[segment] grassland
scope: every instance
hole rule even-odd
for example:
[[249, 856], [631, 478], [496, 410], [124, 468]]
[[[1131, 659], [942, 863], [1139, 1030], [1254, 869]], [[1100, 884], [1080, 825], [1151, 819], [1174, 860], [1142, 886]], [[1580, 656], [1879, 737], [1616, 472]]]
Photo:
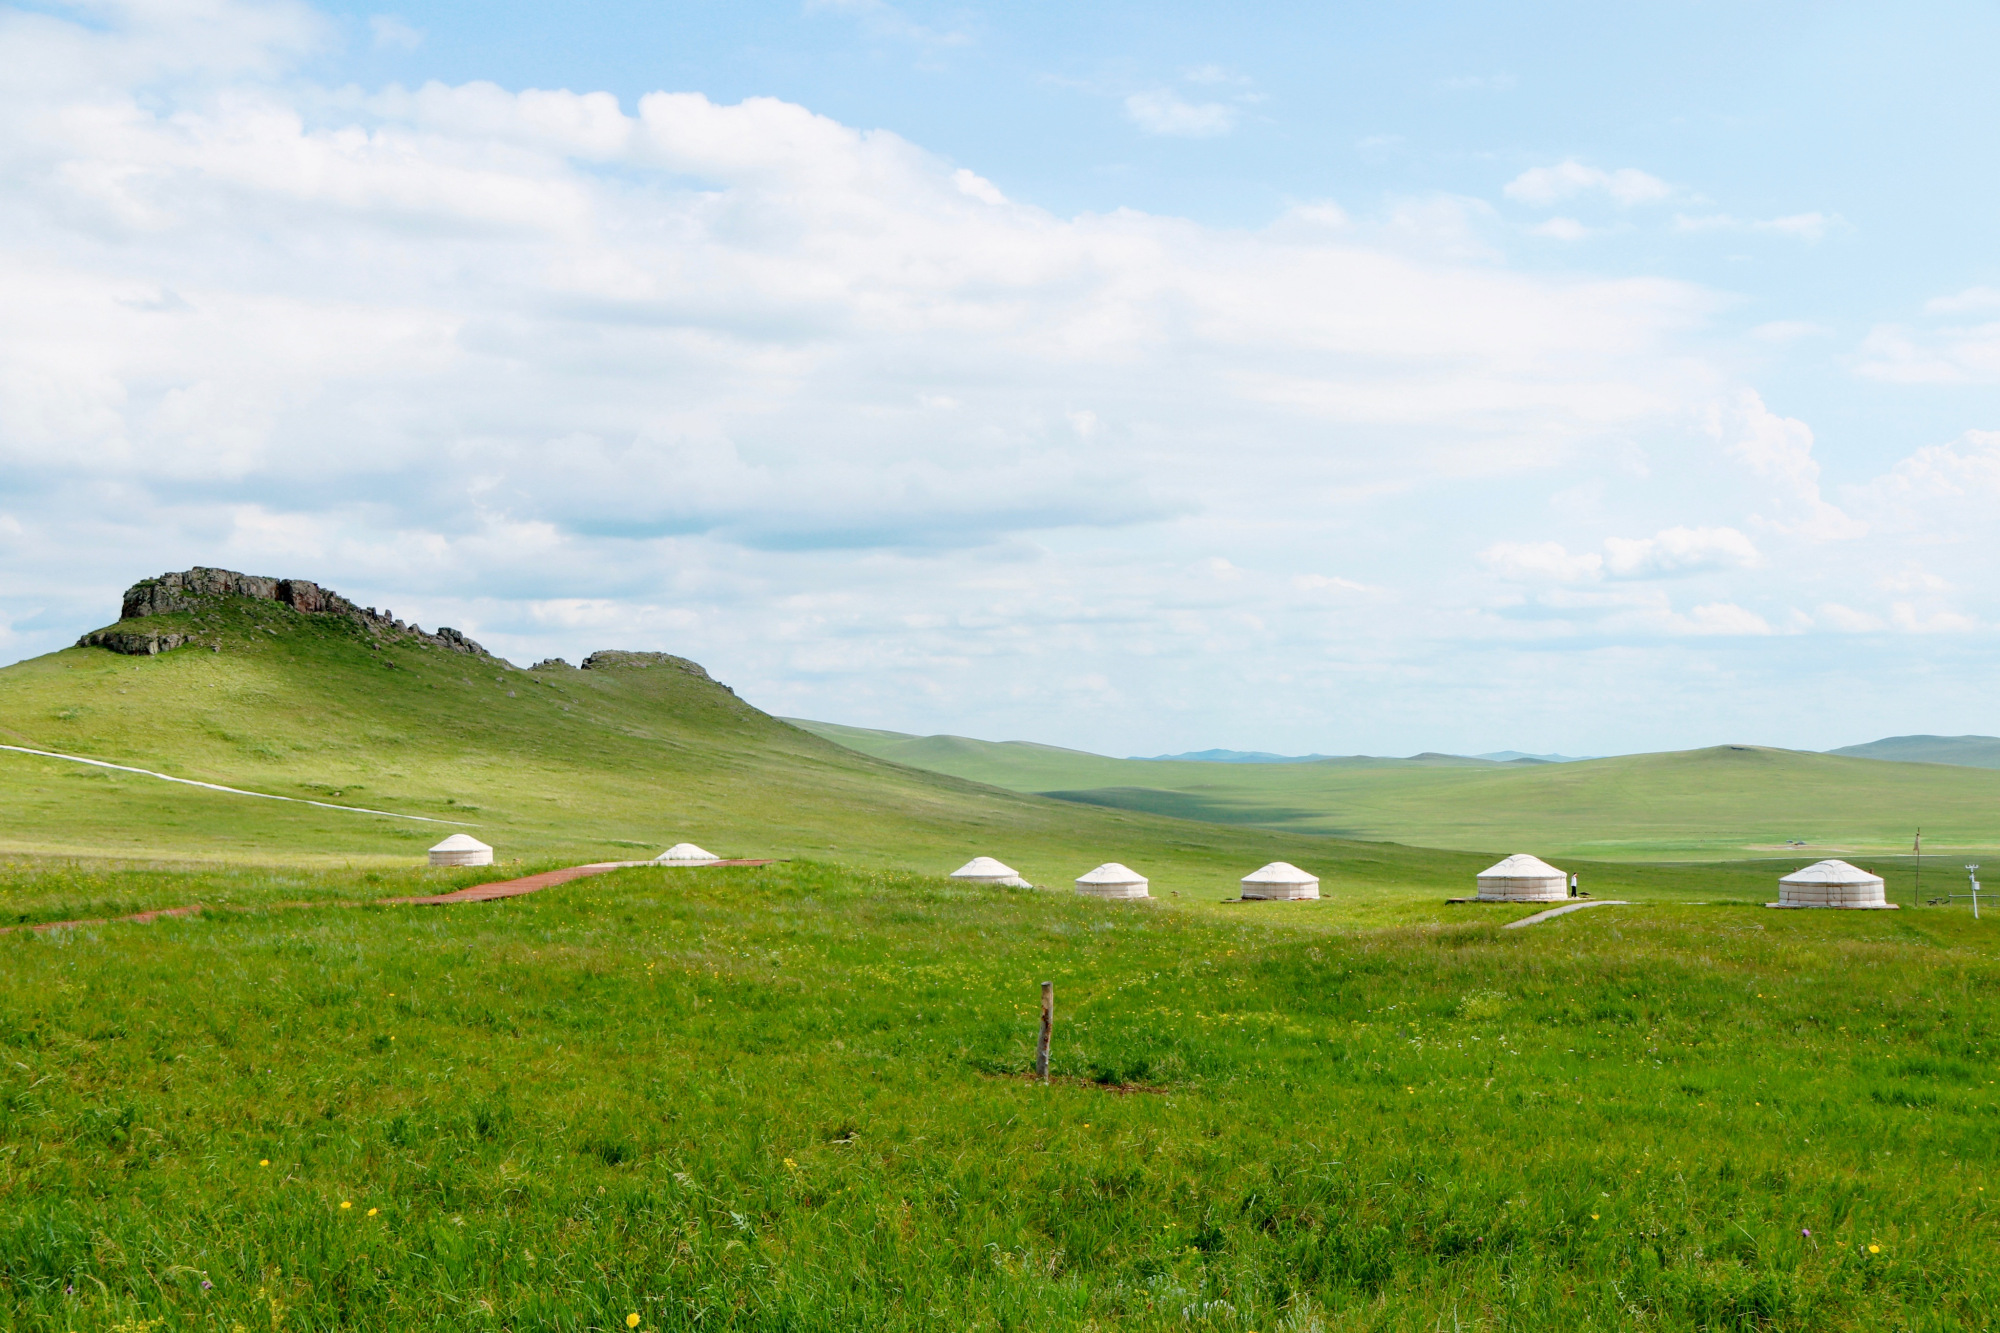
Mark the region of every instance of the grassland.
[[[526, 672], [433, 649], [374, 645], [342, 624], [230, 601], [192, 622], [221, 648], [138, 659], [79, 649], [0, 670], [5, 740], [260, 790], [475, 824], [517, 875], [577, 860], [633, 858], [686, 836], [722, 852], [795, 857], [765, 870], [626, 870], [501, 903], [418, 909], [378, 901], [492, 878], [417, 864], [444, 827], [247, 798], [13, 754], [0, 755], [0, 923], [19, 926], [203, 902], [198, 917], [0, 934], [0, 1330], [571, 1329], [914, 1330], [1953, 1329], [1990, 1328], [1999, 1300], [1998, 924], [1919, 904], [1908, 859], [1857, 857], [1888, 878], [1896, 914], [1761, 911], [1786, 860], [1572, 862], [1596, 894], [1635, 901], [1511, 931], [1529, 907], [1445, 905], [1490, 857], [1049, 800], [865, 756], [769, 718], [679, 666]], [[1107, 905], [1060, 891], [969, 889], [936, 876], [976, 850], [1001, 855], [1044, 884], [1115, 857], [1152, 875], [1155, 901]], [[1282, 857], [1323, 875], [1321, 903], [1229, 904], [1244, 870]], [[1059, 987], [1052, 1082], [1027, 1079], [1040, 981]]]
[[[1159, 877], [1225, 890], [1241, 874], [1277, 857], [1380, 859], [1381, 850], [1253, 830], [1204, 827], [1136, 812], [1089, 810], [864, 757], [763, 714], [707, 678], [670, 666], [532, 672], [411, 642], [381, 645], [341, 619], [303, 616], [275, 603], [220, 598], [202, 616], [150, 618], [134, 627], [195, 632], [223, 648], [187, 647], [156, 657], [126, 657], [98, 648], [68, 650], [0, 669], [0, 741], [279, 795], [365, 807], [467, 825], [509, 864], [640, 858], [686, 838], [725, 856], [813, 856], [855, 863], [949, 870], [973, 854], [998, 854], [1038, 881], [1063, 882], [1107, 859], [1143, 863]], [[230, 867], [390, 869], [411, 864], [454, 827], [249, 799], [56, 760], [0, 751], [0, 854]]]
[[1048, 746], [928, 737], [801, 722], [816, 733], [865, 753], [1015, 791], [1051, 794], [1074, 802], [1244, 826], [1448, 848], [1514, 850], [1597, 859], [1700, 860], [1788, 854], [1791, 840], [1804, 841], [1812, 857], [1908, 850], [1919, 827], [1928, 848], [1960, 858], [2000, 848], [2000, 770], [1952, 765], [1899, 762], [1734, 745], [1558, 764], [1337, 760], [1300, 764], [1226, 764], [1116, 759]]
[[[1327, 902], [1258, 909], [1096, 903], [1049, 892], [963, 889], [935, 879], [801, 863], [759, 871], [631, 871], [477, 908], [278, 910], [0, 940], [0, 1328], [441, 1328], [682, 1329], [1952, 1329], [1989, 1327], [2000, 1299], [1994, 936], [1962, 912], [1774, 913], [1734, 906], [1605, 908], [1520, 932], [1440, 907], [1438, 888], [1351, 888]], [[1053, 1082], [1027, 1080], [1039, 980], [1059, 987]]]

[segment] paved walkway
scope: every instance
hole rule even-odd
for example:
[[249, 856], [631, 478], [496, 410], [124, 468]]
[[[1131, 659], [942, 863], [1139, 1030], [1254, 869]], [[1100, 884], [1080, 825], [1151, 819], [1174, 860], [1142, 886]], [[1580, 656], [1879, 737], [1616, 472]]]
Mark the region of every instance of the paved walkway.
[[1627, 900], [1592, 900], [1567, 904], [1563, 906], [1543, 911], [1522, 919], [1507, 923], [1501, 928], [1511, 929], [1534, 925], [1570, 913], [1590, 908], [1615, 905], [1633, 905]]
[[[472, 902], [485, 902], [521, 896], [573, 880], [624, 868], [660, 864], [649, 860], [584, 864], [512, 880], [477, 885], [445, 894], [376, 900], [375, 905], [444, 905]], [[83, 919], [0, 927], [0, 935], [20, 931], [43, 931], [110, 924], [115, 922], [145, 924], [163, 917], [186, 917], [212, 910], [243, 912], [368, 905], [352, 901], [292, 901], [252, 906], [233, 906], [216, 909], [200, 904], [158, 909], [122, 917]], [[735, 866], [752, 867], [773, 864], [773, 860], [744, 859], [719, 861], [685, 868], [705, 868], [709, 866]]]

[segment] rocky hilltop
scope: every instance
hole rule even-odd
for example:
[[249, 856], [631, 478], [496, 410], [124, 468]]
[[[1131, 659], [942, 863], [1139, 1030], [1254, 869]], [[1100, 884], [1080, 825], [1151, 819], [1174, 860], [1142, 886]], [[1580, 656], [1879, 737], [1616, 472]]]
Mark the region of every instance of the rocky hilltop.
[[302, 614], [343, 617], [375, 637], [419, 640], [448, 650], [481, 657], [491, 656], [482, 646], [450, 627], [441, 627], [434, 635], [372, 607], [362, 607], [334, 591], [307, 580], [270, 578], [206, 566], [142, 580], [126, 590], [122, 600], [120, 625], [84, 634], [76, 646], [96, 646], [127, 654], [152, 655], [195, 642], [198, 636], [184, 632], [130, 627], [125, 623], [154, 617], [196, 613], [215, 598], [238, 597], [281, 603]]
[[[309, 580], [272, 578], [209, 567], [199, 567], [142, 580], [128, 589], [122, 599], [120, 624], [82, 635], [77, 647], [99, 647], [131, 655], [153, 655], [190, 645], [213, 644], [200, 633], [174, 627], [155, 628], [133, 623], [153, 618], [198, 615], [220, 598], [236, 597], [279, 603], [303, 615], [344, 618], [378, 641], [416, 641], [489, 660], [493, 665], [518, 670], [454, 628], [441, 627], [433, 634], [372, 607], [364, 607]], [[667, 653], [601, 650], [589, 655], [578, 668], [557, 657], [539, 662], [529, 671], [618, 671], [668, 668], [715, 684], [728, 693], [735, 693], [692, 660]]]

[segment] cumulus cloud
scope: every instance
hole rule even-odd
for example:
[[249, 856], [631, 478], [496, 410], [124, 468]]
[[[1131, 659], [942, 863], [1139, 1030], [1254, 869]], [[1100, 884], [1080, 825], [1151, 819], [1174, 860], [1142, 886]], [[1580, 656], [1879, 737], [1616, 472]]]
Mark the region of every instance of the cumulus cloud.
[[[1087, 739], [1114, 705], [1140, 721], [1227, 696], [1323, 715], [1344, 671], [1390, 681], [1435, 644], [1523, 634], [1724, 641], [1787, 624], [1762, 582], [1810, 582], [1800, 550], [1828, 525], [1809, 431], [1740, 396], [1702, 339], [1721, 297], [1670, 279], [1515, 269], [1500, 248], [1519, 234], [1486, 203], [1432, 193], [1372, 204], [1302, 203], [1259, 225], [1222, 228], [1134, 209], [1059, 214], [893, 132], [859, 129], [782, 99], [505, 88], [482, 82], [369, 89], [311, 83], [338, 30], [306, 7], [211, 1], [93, 8], [91, 24], [17, 11], [0, 30], [0, 374], [0, 650], [19, 655], [74, 640], [134, 577], [200, 561], [315, 578], [428, 623], [455, 623], [521, 659], [622, 643], [705, 657], [769, 707], [868, 720], [933, 698], [963, 729], [1002, 706]], [[1983, 501], [1989, 448], [1970, 437], [1911, 457], [1871, 484], [1870, 518]], [[1798, 605], [1848, 604], [1897, 633], [1993, 616], [1949, 601], [1981, 581], [1955, 575], [1952, 589], [1804, 588]], [[1524, 532], [1514, 505], [1595, 478], [1624, 538]], [[1193, 70], [1156, 109], [1170, 134], [1239, 125], [1241, 75]], [[1514, 192], [1643, 204], [1664, 188], [1652, 177], [1578, 167]], [[1618, 461], [1637, 456], [1722, 498], [1687, 527]], [[1684, 434], [1691, 412], [1720, 393], [1715, 440]], [[1515, 599], [1519, 617], [1486, 613], [1486, 596]]]
[[1866, 535], [1869, 525], [1851, 517], [1822, 497], [1819, 463], [1813, 454], [1814, 436], [1806, 422], [1773, 414], [1754, 391], [1745, 389], [1728, 404], [1710, 409], [1709, 429], [1731, 455], [1768, 483], [1776, 514], [1766, 519], [1782, 531], [1816, 540], [1846, 540]]
[[1660, 579], [1711, 571], [1752, 568], [1761, 563], [1761, 555], [1748, 537], [1733, 528], [1672, 527], [1646, 538], [1606, 537], [1601, 552], [1572, 552], [1556, 541], [1495, 543], [1480, 554], [1481, 562], [1495, 572], [1513, 579], [1573, 583], [1609, 579]]
[[376, 49], [387, 49], [408, 52], [416, 50], [423, 44], [425, 33], [397, 16], [382, 14], [369, 17], [369, 24]]
[[1221, 137], [1234, 130], [1241, 114], [1240, 106], [1214, 101], [1190, 102], [1171, 89], [1161, 88], [1132, 93], [1124, 99], [1124, 107], [1129, 120], [1144, 132], [1159, 136], [1201, 139]]
[[1728, 214], [1677, 215], [1674, 220], [1675, 227], [1682, 232], [1742, 232], [1775, 234], [1815, 243], [1830, 230], [1843, 224], [1839, 217], [1818, 212], [1808, 212], [1766, 219], [1739, 219]]
[[1531, 206], [1550, 207], [1578, 195], [1601, 194], [1622, 207], [1659, 202], [1672, 196], [1673, 188], [1657, 177], [1635, 168], [1622, 168], [1608, 171], [1586, 165], [1573, 158], [1554, 165], [1527, 169], [1507, 183], [1503, 191], [1508, 198]]

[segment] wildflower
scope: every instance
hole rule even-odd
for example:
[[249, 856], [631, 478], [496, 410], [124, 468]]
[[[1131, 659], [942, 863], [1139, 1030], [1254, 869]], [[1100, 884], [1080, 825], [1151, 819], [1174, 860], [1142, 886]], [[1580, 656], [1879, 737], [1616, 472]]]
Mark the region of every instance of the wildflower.
[[200, 1285], [202, 1290], [209, 1290], [213, 1288], [213, 1282], [205, 1278], [204, 1278]]
[[783, 1165], [786, 1170], [797, 1172], [798, 1166], [794, 1159], [787, 1157], [783, 1159]]
[[1591, 1220], [1599, 1220], [1599, 1214], [1595, 1213], [1590, 1215]]
[[366, 1216], [373, 1217], [378, 1215], [379, 1209], [374, 1207], [367, 1210]]
[[1872, 1243], [1867, 1247], [1869, 1254], [1880, 1254], [1880, 1248], [1879, 1244]]
[[625, 1323], [628, 1328], [637, 1328], [641, 1321], [640, 1315], [633, 1311], [626, 1316]]
[[347, 1210], [352, 1208], [352, 1202], [344, 1199], [339, 1206], [342, 1210]]
[[269, 1159], [260, 1159], [259, 1164], [260, 1167], [267, 1167], [271, 1164]]
[[1806, 1238], [1809, 1238], [1813, 1235], [1809, 1228], [1801, 1230], [1801, 1235]]

